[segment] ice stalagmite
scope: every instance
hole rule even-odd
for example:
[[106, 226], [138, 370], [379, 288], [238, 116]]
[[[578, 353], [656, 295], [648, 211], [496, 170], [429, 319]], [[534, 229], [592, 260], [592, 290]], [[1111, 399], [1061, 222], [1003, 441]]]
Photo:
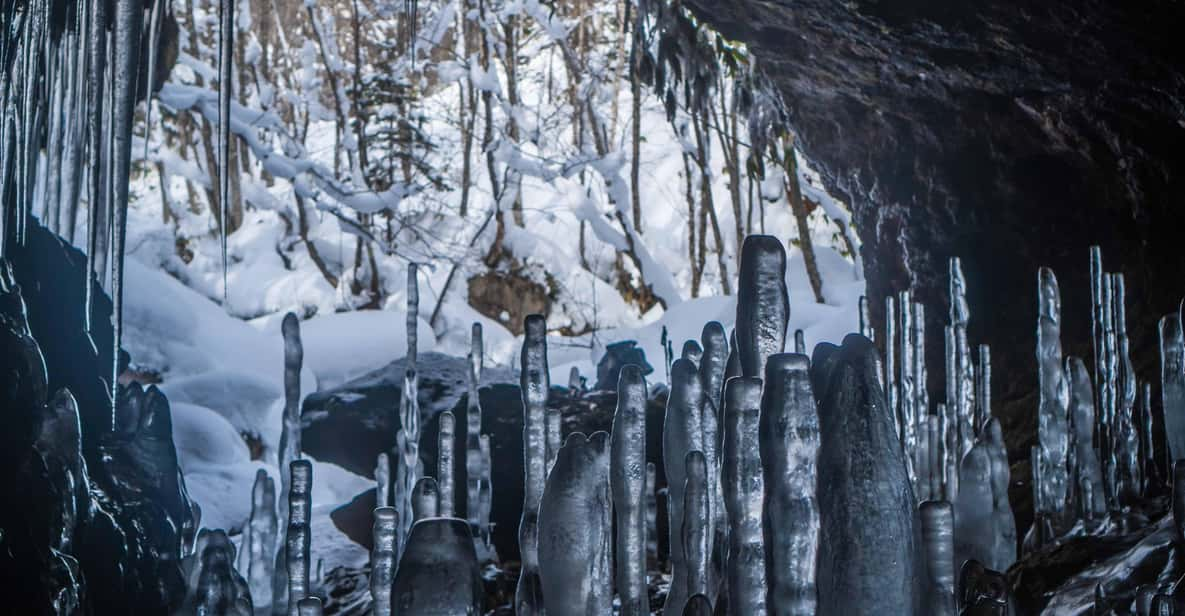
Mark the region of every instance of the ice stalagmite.
[[323, 610], [321, 599], [313, 596], [302, 598], [297, 604], [297, 610], [298, 616], [322, 616]]
[[283, 471], [289, 468], [291, 463], [301, 458], [301, 438], [300, 377], [303, 364], [303, 348], [300, 332], [300, 321], [294, 313], [289, 312], [284, 316], [281, 327], [284, 343], [284, 391], [285, 399], [279, 448], [279, 467], [281, 471], [281, 491], [279, 497], [279, 520], [287, 521], [288, 496], [290, 488], [290, 479], [287, 473]]
[[[415, 371], [409, 367], [405, 374], [401, 393], [400, 408], [401, 427], [396, 435], [396, 448], [400, 458], [396, 470], [393, 499], [400, 518], [397, 551], [401, 552], [404, 543], [414, 521], [413, 494], [420, 475], [421, 465], [419, 458], [420, 416], [418, 397], [418, 377]], [[409, 353], [412, 348], [409, 342]]]
[[610, 477], [614, 509], [616, 513], [616, 587], [620, 602], [622, 616], [646, 616], [649, 612], [647, 592], [646, 565], [647, 526], [646, 521], [646, 385], [641, 370], [637, 365], [629, 364], [622, 368], [619, 376], [617, 405], [612, 426]]
[[252, 494], [252, 507], [247, 536], [247, 544], [243, 546], [248, 562], [246, 574], [254, 604], [261, 607], [271, 605], [272, 601], [272, 586], [276, 535], [278, 530], [275, 503], [276, 494], [273, 479], [261, 468], [257, 472]]
[[483, 539], [488, 546], [490, 538], [490, 519], [492, 504], [492, 462], [490, 440], [488, 435], [481, 435], [479, 439], [479, 450], [482, 462], [478, 503], [479, 507], [478, 512], [479, 524], [478, 528]]
[[218, 93], [219, 115], [217, 148], [219, 168], [218, 172], [219, 184], [219, 221], [224, 307], [228, 302], [227, 271], [229, 263], [227, 258], [228, 214], [230, 210], [231, 188], [230, 142], [231, 108], [233, 81], [232, 82], [235, 41], [235, 0], [222, 0], [219, 4], [220, 27], [219, 32], [219, 84]]
[[400, 559], [393, 586], [391, 602], [399, 616], [424, 616], [481, 614], [484, 596], [475, 549], [466, 521], [454, 518], [429, 518], [417, 522], [413, 527]]
[[1036, 356], [1037, 360], [1040, 397], [1038, 411], [1038, 452], [1039, 473], [1034, 474], [1037, 499], [1034, 506], [1035, 513], [1049, 516], [1055, 527], [1060, 525], [1068, 493], [1067, 460], [1070, 442], [1067, 415], [1069, 392], [1063, 368], [1060, 336], [1061, 322], [1060, 294], [1057, 281], [1052, 270], [1042, 267], [1038, 274], [1038, 295], [1039, 301]]
[[953, 376], [948, 371], [947, 382], [947, 404], [954, 409], [957, 420], [958, 448], [956, 455], [959, 460], [968, 453], [974, 442], [974, 373], [967, 336], [967, 330], [970, 312], [966, 297], [966, 282], [959, 258], [955, 257], [949, 260], [949, 298], [950, 304], [949, 321], [952, 331], [948, 340], [948, 370], [953, 369]]
[[646, 538], [646, 560], [648, 565], [657, 567], [658, 561], [657, 501], [656, 486], [657, 469], [655, 463], [649, 462], [646, 465], [645, 504]]
[[1151, 383], [1143, 382], [1139, 388], [1139, 428], [1141, 459], [1144, 470], [1143, 475], [1143, 487], [1145, 494], [1155, 485], [1159, 484], [1156, 450], [1153, 434], [1154, 430], [1151, 389]]
[[910, 367], [913, 375], [914, 391], [914, 400], [912, 404], [915, 424], [915, 444], [924, 437], [928, 440], [924, 449], [919, 448], [915, 455], [914, 466], [925, 466], [927, 470], [926, 481], [930, 480], [929, 467], [930, 447], [927, 420], [929, 405], [925, 356], [925, 320], [924, 305], [914, 302], [911, 308], [913, 312], [911, 322], [913, 329], [911, 337], [914, 346], [911, 355], [914, 363]]
[[409, 370], [415, 370], [418, 354], [418, 318], [419, 304], [418, 281], [418, 265], [413, 262], [408, 264], [407, 273], [406, 333], [407, 345], [407, 364]]
[[749, 235], [742, 244], [737, 303], [736, 334], [740, 367], [744, 376], [758, 377], [763, 376], [765, 357], [783, 351], [790, 312], [786, 277], [786, 254], [781, 242], [775, 237], [767, 235]]
[[975, 419], [974, 432], [977, 436], [991, 418], [991, 365], [990, 346], [981, 344], [978, 348], [978, 362], [975, 367], [975, 392], [974, 396], [975, 406]]
[[687, 596], [709, 593], [709, 572], [713, 537], [711, 533], [710, 518], [710, 501], [711, 495], [708, 484], [708, 467], [703, 451], [690, 451], [685, 458], [685, 470], [686, 480], [684, 486], [682, 537], [687, 565]]
[[465, 454], [467, 509], [466, 513], [468, 521], [475, 532], [481, 532], [482, 524], [479, 514], [479, 505], [481, 489], [481, 474], [484, 463], [482, 458], [480, 446], [480, 437], [482, 425], [482, 412], [478, 389], [484, 352], [482, 346], [482, 329], [480, 323], [474, 323], [472, 327], [467, 377], [468, 390], [467, 397], [466, 426], [467, 432]]
[[703, 350], [699, 343], [690, 339], [685, 341], [682, 349], [681, 356], [683, 358], [691, 361], [698, 366], [702, 360]]
[[809, 375], [809, 358], [799, 354], [778, 354], [770, 357], [766, 365], [765, 389], [762, 396], [759, 435], [764, 487], [764, 537], [766, 550], [767, 604], [771, 614], [782, 616], [814, 615], [817, 601], [816, 576], [819, 524], [819, 514], [816, 496], [816, 461], [819, 444], [819, 421]]
[[390, 463], [388, 454], [385, 452], [378, 454], [377, 459], [375, 472], [376, 486], [376, 507], [386, 507], [391, 504], [390, 497], [390, 487], [391, 483], [390, 474]]
[[681, 616], [711, 616], [713, 612], [711, 602], [707, 596], [700, 594], [689, 597]]
[[418, 480], [412, 492], [412, 499], [413, 523], [428, 518], [438, 517], [439, 495], [438, 481], [431, 477], [423, 477]]
[[1163, 316], [1159, 323], [1162, 408], [1166, 442], [1171, 462], [1185, 457], [1185, 342], [1180, 315], [1176, 312]]
[[896, 439], [876, 373], [875, 348], [864, 337], [848, 335], [840, 348], [825, 343], [816, 347], [812, 360], [812, 386], [819, 400], [820, 444], [818, 460], [818, 485], [828, 487], [818, 493], [820, 518], [819, 563], [825, 564], [818, 571], [819, 614], [874, 615], [915, 613], [919, 597], [916, 585], [924, 573], [918, 561], [919, 542], [914, 495], [906, 471], [902, 448]]
[[455, 430], [455, 417], [451, 411], [444, 411], [439, 416], [437, 471], [437, 480], [439, 491], [439, 499], [438, 514], [442, 517], [455, 517], [454, 468]]
[[611, 505], [609, 482], [609, 434], [597, 432], [588, 437], [577, 432], [570, 435], [558, 453], [555, 465], [547, 480], [539, 511], [539, 571], [546, 613], [550, 616], [577, 616], [611, 613], [612, 596]]
[[1009, 479], [1007, 461], [998, 420], [993, 419], [985, 428], [980, 438], [963, 459], [960, 466], [961, 483], [955, 504], [954, 548], [955, 562], [960, 563], [969, 560], [976, 560], [993, 569], [1004, 570], [1016, 559], [1016, 532], [1007, 495]]
[[686, 480], [685, 471], [685, 458], [688, 452], [696, 450], [703, 451], [703, 434], [702, 429], [703, 397], [696, 367], [691, 361], [681, 358], [673, 363], [671, 370], [671, 388], [667, 404], [663, 427], [663, 448], [662, 452], [668, 487], [668, 510], [669, 548], [672, 574], [671, 589], [667, 597], [664, 610], [673, 613], [680, 613], [687, 598], [687, 572], [681, 531], [683, 526], [683, 488]]
[[298, 616], [297, 602], [309, 594], [309, 580], [311, 537], [310, 520], [311, 508], [312, 466], [307, 460], [297, 460], [290, 464], [291, 485], [289, 496], [289, 515], [286, 542], [286, 550], [288, 582], [287, 595], [289, 616]]
[[143, 19], [143, 0], [118, 0], [115, 4], [114, 42], [115, 62], [113, 66], [114, 80], [112, 89], [113, 115], [112, 123], [113, 143], [111, 167], [113, 200], [110, 204], [112, 216], [110, 229], [112, 246], [111, 283], [113, 334], [110, 381], [112, 400], [116, 400], [118, 395], [118, 378], [121, 371], [119, 354], [123, 331], [123, 288], [127, 217], [129, 198], [129, 174], [131, 166], [131, 150], [139, 66], [141, 34]]
[[1142, 468], [1139, 453], [1139, 429], [1135, 412], [1137, 393], [1137, 382], [1130, 356], [1130, 343], [1127, 335], [1126, 318], [1125, 280], [1122, 272], [1109, 275], [1112, 281], [1112, 318], [1115, 335], [1116, 380], [1114, 434], [1117, 466], [1116, 473], [1116, 494], [1122, 505], [1130, 505], [1141, 496]]
[[[870, 340], [875, 340], [872, 329], [868, 298], [862, 295], [858, 300], [859, 322], [859, 333]], [[796, 350], [795, 353], [802, 353]]]
[[518, 535], [522, 567], [516, 591], [515, 612], [522, 616], [540, 614], [543, 610], [542, 588], [539, 580], [538, 539], [538, 514], [547, 474], [547, 461], [546, 406], [550, 385], [547, 361], [546, 324], [543, 315], [529, 315], [524, 322], [524, 338], [520, 361], [520, 384], [524, 413], [523, 423], [524, 473], [524, 501]]
[[888, 411], [892, 417], [897, 438], [904, 443], [904, 429], [898, 407], [898, 397], [899, 383], [896, 370], [896, 355], [894, 346], [897, 342], [896, 305], [895, 297], [890, 295], [885, 298], [885, 324], [886, 330], [884, 340], [883, 383]]
[[806, 354], [806, 347], [804, 333], [802, 329], [796, 329], [794, 333], [794, 352], [798, 354]]
[[395, 509], [384, 506], [374, 509], [373, 542], [370, 564], [371, 568], [369, 584], [372, 601], [372, 612], [374, 616], [391, 616], [392, 612], [391, 594], [396, 565], [395, 545], [397, 520]]
[[940, 430], [942, 466], [940, 470], [942, 477], [942, 499], [952, 503], [956, 502], [960, 482], [958, 450], [957, 419], [953, 408], [941, 403], [935, 406], [941, 421]]
[[1074, 475], [1069, 478], [1073, 482], [1075, 513], [1084, 520], [1100, 517], [1107, 511], [1103, 496], [1102, 473], [1097, 453], [1093, 445], [1095, 418], [1093, 398], [1094, 392], [1087, 367], [1079, 357], [1067, 357], [1064, 371], [1069, 384], [1069, 398], [1068, 417], [1072, 427], [1071, 440], [1074, 461], [1073, 470]]
[[1172, 478], [1171, 507], [1175, 536], [1179, 546], [1185, 544], [1185, 462], [1179, 460], [1173, 463], [1172, 472]]
[[914, 355], [915, 345], [913, 341], [914, 328], [913, 323], [912, 297], [909, 291], [902, 291], [898, 296], [899, 314], [898, 330], [899, 366], [899, 388], [897, 394], [898, 413], [900, 420], [901, 441], [906, 453], [905, 459], [907, 471], [912, 482], [914, 478], [912, 455], [916, 448], [916, 434], [917, 418], [915, 408]]
[[252, 605], [247, 584], [235, 571], [232, 566], [235, 548], [222, 529], [210, 531], [203, 528], [197, 539], [197, 552], [184, 560], [181, 565], [187, 589], [181, 608], [174, 613], [181, 615], [193, 615], [214, 614], [232, 616], [250, 616]]
[[729, 525], [725, 570], [726, 614], [766, 614], [766, 595], [767, 589], [763, 522], [764, 480], [760, 454], [760, 424], [762, 379], [754, 377], [735, 377], [726, 382], [724, 397], [725, 411], [721, 471], [721, 479]]
[[1118, 460], [1116, 446], [1116, 426], [1118, 357], [1116, 351], [1116, 333], [1114, 328], [1113, 293], [1113, 278], [1102, 273], [1101, 313], [1100, 318], [1102, 325], [1102, 371], [1096, 384], [1099, 392], [1097, 399], [1098, 403], [1099, 438], [1105, 497], [1109, 509], [1116, 510], [1120, 505], [1117, 492], [1117, 474]]
[[721, 407], [721, 398], [729, 350], [727, 336], [722, 325], [716, 321], [711, 321], [704, 325], [701, 336], [703, 351], [702, 359], [699, 363], [699, 377], [706, 402], [705, 413], [709, 412], [713, 413], [718, 423], [720, 417]]
[[955, 599], [955, 581], [953, 543], [953, 510], [951, 504], [945, 501], [926, 501], [920, 505], [920, 516], [922, 531], [922, 541], [925, 548], [927, 580], [929, 586], [926, 602], [930, 616], [953, 616], [957, 613]]

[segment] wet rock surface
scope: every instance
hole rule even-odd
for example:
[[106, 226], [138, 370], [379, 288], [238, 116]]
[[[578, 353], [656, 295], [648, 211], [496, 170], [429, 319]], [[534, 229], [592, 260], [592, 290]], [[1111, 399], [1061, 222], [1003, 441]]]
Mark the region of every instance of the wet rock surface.
[[186, 591], [179, 559], [194, 538], [196, 515], [186, 493], [171, 436], [171, 419], [167, 400], [153, 386], [146, 390], [135, 384], [121, 389], [114, 427], [101, 376], [111, 342], [110, 303], [100, 292], [96, 294], [94, 337], [97, 354], [82, 329], [84, 256], [32, 223], [26, 245], [12, 248], [11, 260], [0, 263], [0, 373], [5, 381], [0, 391], [0, 408], [5, 409], [6, 425], [0, 436], [0, 491], [19, 496], [21, 504], [0, 508], [4, 550], [0, 550], [0, 583], [5, 589], [5, 608], [14, 613], [42, 613], [50, 604], [85, 613], [167, 613], [180, 607]]
[[[1185, 189], [1184, 123], [1185, 69], [1173, 59], [1185, 56], [1185, 5], [1168, 1], [1144, 5], [1098, 2], [902, 2], [803, 0], [716, 2], [690, 0], [686, 5], [726, 36], [748, 43], [785, 100], [798, 143], [834, 193], [847, 195], [861, 241], [870, 299], [912, 287], [916, 299], [933, 307], [945, 304], [947, 257], [961, 256], [971, 305], [992, 307], [1004, 298], [1013, 306], [1037, 306], [1033, 274], [1041, 264], [1060, 272], [1064, 306], [1082, 308], [1066, 311], [1063, 327], [1067, 355], [1090, 357], [1087, 247], [1097, 243], [1132, 283], [1127, 309], [1137, 372], [1155, 375], [1156, 321], [1180, 302], [1179, 287], [1136, 282], [1177, 279], [1185, 261], [1177, 239], [1185, 219], [1178, 197]], [[969, 323], [970, 340], [995, 343], [996, 414], [1001, 417], [1013, 467], [1012, 497], [1021, 533], [1029, 526], [1031, 506], [1027, 452], [1035, 439], [1036, 375], [1031, 311], [999, 310]], [[883, 332], [883, 302], [871, 301], [874, 327]], [[940, 369], [928, 375], [932, 400], [944, 381]], [[926, 329], [941, 332], [941, 310], [930, 310]], [[941, 357], [941, 336], [931, 336], [927, 355]]]

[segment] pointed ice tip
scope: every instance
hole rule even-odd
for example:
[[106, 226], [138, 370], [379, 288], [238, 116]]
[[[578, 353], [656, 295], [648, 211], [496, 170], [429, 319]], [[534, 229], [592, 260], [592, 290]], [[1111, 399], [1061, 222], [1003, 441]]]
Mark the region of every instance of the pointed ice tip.
[[689, 598], [682, 613], [682, 616], [712, 616], [712, 608], [709, 598], [702, 594], [696, 594]]
[[635, 386], [642, 383], [644, 378], [641, 368], [635, 364], [628, 364], [623, 366], [619, 374], [619, 392], [627, 387]]
[[725, 383], [725, 409], [735, 409], [759, 408], [762, 388], [762, 379], [755, 377], [732, 377]]
[[540, 314], [531, 314], [524, 318], [524, 343], [529, 340], [541, 340], [545, 338], [546, 334], [546, 321], [544, 316]]
[[793, 353], [781, 353], [768, 356], [766, 367], [765, 378], [767, 382], [772, 380], [776, 374], [785, 372], [808, 371], [811, 364], [810, 358], [803, 354]]
[[292, 312], [287, 312], [283, 318], [281, 327], [284, 338], [299, 335], [299, 318]]

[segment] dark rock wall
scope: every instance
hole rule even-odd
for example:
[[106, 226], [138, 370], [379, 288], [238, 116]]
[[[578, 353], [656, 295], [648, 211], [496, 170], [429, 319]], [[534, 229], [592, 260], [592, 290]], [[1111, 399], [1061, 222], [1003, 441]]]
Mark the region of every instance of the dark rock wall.
[[[947, 258], [961, 256], [969, 287], [971, 341], [993, 344], [995, 413], [1001, 417], [1012, 460], [1022, 462], [1036, 437], [1036, 367], [1034, 362], [1037, 266], [1053, 266], [1062, 285], [1065, 353], [1090, 358], [1088, 245], [1102, 245], [1106, 267], [1127, 274], [1129, 328], [1138, 375], [1157, 380], [1156, 321], [1176, 307], [1184, 292], [1185, 256], [1179, 238], [1185, 228], [1185, 63], [1185, 4], [1163, 0], [1145, 3], [1047, 1], [881, 1], [785, 0], [717, 2], [688, 0], [688, 6], [726, 36], [748, 43], [785, 101], [801, 147], [821, 172], [829, 189], [849, 199], [861, 239], [875, 326], [883, 332], [883, 296], [910, 287], [927, 306], [931, 399], [942, 400], [942, 326], [945, 322]], [[1028, 523], [1028, 464], [1013, 465], [1013, 496], [1022, 530]]]

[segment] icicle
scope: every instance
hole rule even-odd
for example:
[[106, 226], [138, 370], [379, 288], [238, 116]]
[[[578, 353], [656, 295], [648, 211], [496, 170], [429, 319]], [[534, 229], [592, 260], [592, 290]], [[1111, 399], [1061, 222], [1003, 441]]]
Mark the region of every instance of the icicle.
[[390, 462], [387, 453], [383, 452], [378, 455], [375, 472], [376, 484], [376, 507], [386, 507], [391, 504], [390, 497]]
[[728, 546], [726, 557], [727, 614], [760, 614], [766, 612], [766, 569], [763, 524], [764, 482], [760, 460], [759, 420], [761, 407], [762, 379], [754, 377], [738, 377], [727, 380], [725, 388], [725, 417], [721, 479], [729, 521]]
[[588, 437], [578, 432], [570, 435], [558, 453], [555, 466], [547, 479], [539, 510], [538, 559], [545, 610], [548, 616], [573, 616], [591, 614], [610, 614], [612, 601], [611, 580], [611, 503], [608, 478], [609, 468], [609, 434], [599, 431]]
[[668, 520], [670, 561], [672, 574], [671, 588], [664, 605], [664, 611], [680, 613], [687, 599], [687, 571], [681, 532], [683, 525], [683, 488], [686, 480], [684, 463], [687, 453], [694, 450], [703, 451], [703, 394], [695, 365], [687, 359], [678, 359], [671, 367], [671, 385], [663, 425], [663, 443], [662, 452], [668, 487]]
[[[300, 379], [303, 363], [303, 347], [300, 331], [300, 321], [294, 313], [290, 312], [283, 317], [281, 328], [284, 344], [284, 386], [285, 404], [283, 413], [279, 449], [279, 468], [288, 469], [292, 462], [301, 458], [301, 417], [300, 398], [301, 388]], [[279, 505], [279, 518], [286, 521], [288, 514], [288, 497], [290, 489], [290, 482], [287, 473], [281, 473], [281, 489]]]
[[1159, 323], [1162, 409], [1168, 453], [1170, 462], [1185, 458], [1185, 336], [1182, 329], [1182, 320], [1177, 312], [1163, 316]]
[[419, 267], [413, 262], [408, 264], [407, 275], [407, 303], [406, 326], [407, 350], [407, 364], [410, 370], [415, 370], [417, 359], [418, 325], [419, 313], [419, 298], [417, 273]]
[[290, 465], [290, 484], [288, 529], [286, 540], [286, 548], [288, 583], [288, 616], [299, 616], [297, 602], [309, 594], [309, 578], [311, 537], [310, 526], [312, 475], [312, 465], [306, 460], [295, 460]]
[[439, 489], [439, 498], [438, 515], [442, 517], [455, 517], [454, 470], [455, 428], [455, 418], [451, 411], [443, 411], [438, 418], [438, 446], [437, 469], [437, 481]]
[[686, 479], [683, 492], [683, 524], [681, 532], [687, 566], [687, 596], [709, 593], [709, 575], [713, 536], [711, 530], [710, 492], [708, 482], [708, 467], [703, 451], [688, 451], [684, 465]]
[[1083, 361], [1076, 357], [1067, 357], [1065, 371], [1070, 393], [1068, 415], [1073, 428], [1071, 445], [1073, 450], [1075, 476], [1071, 477], [1079, 489], [1076, 500], [1078, 508], [1076, 512], [1084, 519], [1092, 519], [1105, 513], [1106, 507], [1103, 497], [1102, 473], [1097, 453], [1093, 445], [1095, 422], [1095, 414], [1093, 400], [1093, 387], [1090, 380], [1090, 375]]
[[815, 347], [811, 370], [812, 386], [819, 403], [820, 439], [817, 484], [828, 488], [818, 492], [820, 524], [818, 563], [831, 563], [818, 569], [818, 614], [873, 615], [914, 613], [920, 599], [913, 584], [886, 584], [885, 580], [918, 580], [924, 573], [917, 559], [920, 555], [919, 532], [915, 524], [915, 502], [901, 446], [896, 440], [878, 381], [875, 348], [866, 338], [849, 334], [840, 348], [824, 343]]
[[640, 367], [630, 364], [621, 368], [618, 382], [617, 401], [612, 427], [610, 474], [613, 502], [616, 513], [616, 587], [620, 600], [620, 612], [622, 616], [645, 616], [649, 614], [646, 557], [647, 533], [645, 512], [646, 498], [646, 385]]
[[786, 279], [786, 257], [784, 248], [776, 237], [765, 235], [751, 235], [745, 238], [742, 248], [737, 301], [736, 332], [740, 365], [744, 376], [759, 377], [764, 374], [765, 357], [783, 351], [790, 312]]
[[422, 477], [416, 483], [413, 490], [411, 502], [412, 503], [413, 523], [425, 519], [439, 517], [439, 508], [440, 493], [437, 481], [431, 477]]
[[[869, 339], [875, 341], [875, 339], [871, 323], [868, 298], [862, 295], [859, 299], [858, 305], [859, 315], [859, 333]], [[801, 351], [795, 350], [796, 353], [804, 353]]]
[[261, 607], [272, 605], [272, 591], [275, 545], [278, 524], [275, 509], [275, 491], [274, 480], [261, 468], [257, 472], [252, 494], [252, 508], [249, 524], [248, 542], [242, 547], [247, 554], [247, 579], [254, 604]]
[[[89, 337], [92, 333], [95, 287], [103, 285], [103, 261], [99, 258], [101, 231], [104, 227], [105, 176], [102, 172], [105, 157], [104, 113], [106, 74], [107, 44], [106, 28], [108, 21], [107, 2], [90, 0], [91, 13], [87, 44], [90, 60], [88, 80], [89, 89], [86, 109], [88, 114], [89, 160], [90, 166], [87, 193], [88, 206], [87, 269], [85, 284], [84, 328]], [[92, 276], [98, 274], [98, 280], [92, 283]]]
[[228, 217], [231, 195], [231, 185], [230, 174], [237, 171], [230, 168], [230, 137], [233, 65], [234, 57], [234, 34], [235, 0], [220, 0], [219, 5], [220, 24], [219, 35], [219, 87], [218, 91], [219, 113], [218, 135], [219, 191], [220, 242], [222, 265], [223, 291], [223, 305], [229, 309], [228, 267], [229, 263], [227, 255]]
[[481, 614], [484, 601], [484, 589], [479, 571], [475, 548], [465, 521], [453, 518], [432, 518], [417, 522], [413, 527], [400, 560], [393, 584], [391, 605], [397, 606], [399, 616], [428, 616], [442, 614]]
[[801, 354], [777, 354], [768, 358], [759, 427], [760, 459], [763, 468], [767, 581], [769, 585], [766, 605], [774, 616], [785, 616], [815, 613], [817, 600], [816, 577], [819, 524], [819, 514], [816, 496], [816, 462], [819, 443], [818, 413], [809, 377], [809, 359]]
[[539, 538], [539, 509], [547, 474], [547, 434], [545, 422], [547, 401], [550, 387], [548, 370], [545, 321], [543, 315], [529, 315], [524, 322], [524, 340], [521, 353], [520, 386], [524, 411], [523, 428], [524, 463], [524, 501], [518, 535], [522, 566], [516, 592], [515, 613], [525, 616], [543, 613], [544, 605], [539, 576], [539, 560], [537, 547]]
[[1034, 476], [1040, 478], [1040, 484], [1035, 483], [1038, 497], [1034, 509], [1038, 513], [1048, 514], [1056, 527], [1060, 526], [1068, 493], [1067, 460], [1070, 445], [1067, 418], [1069, 392], [1063, 368], [1060, 334], [1061, 314], [1060, 295], [1057, 280], [1052, 270], [1042, 267], [1038, 274], [1038, 293], [1039, 301], [1036, 357], [1039, 371], [1038, 446], [1039, 472]]
[[297, 612], [298, 616], [323, 616], [322, 603], [319, 597], [312, 596], [301, 599], [297, 604]]
[[1105, 306], [1109, 306], [1109, 302], [1104, 299], [1104, 284], [1105, 274], [1103, 270], [1101, 251], [1100, 246], [1090, 246], [1089, 251], [1089, 271], [1091, 287], [1091, 314], [1092, 346], [1094, 358], [1093, 369], [1094, 396], [1096, 407], [1098, 426], [1096, 430], [1099, 441], [1100, 455], [1106, 456], [1104, 439], [1107, 434], [1106, 427], [1107, 418], [1103, 402], [1103, 387], [1106, 362], [1106, 350], [1104, 328], [1104, 320]]
[[[162, 26], [166, 3], [158, 0], [148, 0], [153, 3], [150, 14], [147, 55], [147, 82], [145, 86], [145, 131], [143, 160], [149, 160], [149, 143], [151, 139], [152, 125], [152, 98], [154, 91], [156, 76], [157, 51]], [[169, 204], [165, 202], [164, 207], [168, 208]]]
[[369, 584], [372, 601], [372, 612], [374, 616], [391, 616], [392, 612], [391, 594], [396, 565], [395, 549], [397, 522], [395, 510], [391, 507], [381, 506], [374, 511], [373, 544], [371, 555], [371, 570]]
[[684, 344], [682, 348], [681, 357], [690, 361], [698, 367], [702, 359], [703, 350], [697, 341], [689, 339], [684, 342]]
[[956, 615], [953, 540], [953, 510], [951, 504], [945, 501], [929, 501], [921, 504], [920, 511], [923, 544], [925, 548], [928, 579], [930, 588], [928, 594], [928, 613], [932, 616], [952, 616]]
[[796, 329], [794, 333], [794, 353], [806, 355], [806, 347], [803, 329]]
[[143, 0], [119, 0], [116, 4], [115, 27], [115, 79], [113, 85], [114, 119], [113, 123], [114, 155], [111, 168], [114, 200], [110, 205], [112, 216], [111, 222], [112, 245], [111, 296], [113, 304], [113, 341], [109, 387], [113, 401], [117, 398], [123, 325], [123, 288], [128, 199], [128, 181], [131, 165], [131, 146], [136, 96]]
[[[925, 320], [924, 305], [916, 302], [910, 306], [913, 313], [911, 320], [912, 328], [911, 339], [914, 346], [911, 354], [913, 360], [912, 364], [914, 400], [912, 404], [915, 424], [915, 439], [920, 440], [923, 436], [928, 439], [927, 419], [929, 407], [925, 358]], [[927, 440], [925, 447], [915, 450], [914, 466], [927, 466], [925, 481], [930, 482], [931, 472], [929, 465], [930, 450], [934, 446]], [[929, 492], [928, 484], [925, 491]]]
[[884, 341], [883, 381], [887, 404], [887, 411], [892, 417], [899, 442], [904, 443], [904, 427], [898, 406], [898, 381], [897, 377], [894, 346], [897, 342], [896, 321], [896, 298], [890, 295], [885, 298], [885, 325], [886, 329]]
[[975, 367], [975, 417], [974, 434], [978, 436], [992, 416], [991, 409], [991, 368], [990, 347], [986, 345], [978, 345], [978, 362]]

